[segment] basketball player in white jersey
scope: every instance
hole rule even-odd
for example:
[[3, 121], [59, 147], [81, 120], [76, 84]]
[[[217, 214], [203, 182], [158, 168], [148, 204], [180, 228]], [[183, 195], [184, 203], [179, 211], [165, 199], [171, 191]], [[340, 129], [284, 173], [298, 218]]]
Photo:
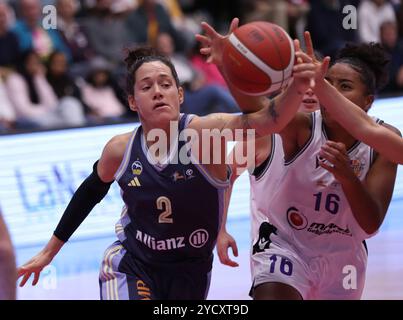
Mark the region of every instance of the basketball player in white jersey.
[[[268, 235], [261, 244], [265, 249], [252, 255], [252, 269], [254, 273], [252, 294], [255, 299], [360, 299], [364, 285], [367, 255], [363, 241], [376, 233], [385, 217], [393, 191], [396, 174], [396, 166], [366, 145], [358, 141], [329, 116], [327, 112], [321, 110], [309, 115], [300, 112], [281, 133], [284, 156], [281, 169], [274, 176], [279, 182], [274, 182], [276, 188], [266, 189], [264, 184], [253, 184], [252, 208], [263, 208], [262, 213], [269, 218], [271, 227], [265, 228]], [[365, 111], [370, 108], [377, 90], [381, 87], [385, 68], [385, 53], [378, 45], [364, 44], [345, 48], [340, 52], [340, 56], [327, 72], [326, 78], [342, 95]], [[219, 55], [215, 45], [222, 40], [210, 31], [206, 36], [210, 37], [209, 50], [201, 52]], [[395, 128], [384, 125], [391, 130], [397, 132]], [[219, 57], [212, 60], [219, 63]], [[323, 64], [329, 62], [327, 57]]]

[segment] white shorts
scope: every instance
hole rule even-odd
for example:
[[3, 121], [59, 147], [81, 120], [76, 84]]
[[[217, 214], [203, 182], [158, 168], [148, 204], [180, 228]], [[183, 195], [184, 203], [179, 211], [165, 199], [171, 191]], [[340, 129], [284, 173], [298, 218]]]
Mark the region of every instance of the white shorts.
[[365, 273], [367, 261], [367, 254], [363, 244], [361, 248], [346, 252], [342, 252], [320, 255], [308, 258], [296, 253], [292, 248], [285, 245], [280, 246], [275, 243], [270, 243], [270, 246], [263, 251], [255, 253], [251, 257], [251, 266], [253, 283], [251, 291], [258, 286], [264, 283], [273, 282], [277, 282], [286, 284], [296, 289], [300, 294], [304, 300], [309, 299], [314, 299], [329, 300], [340, 299], [345, 300], [360, 299], [363, 291], [365, 280]]

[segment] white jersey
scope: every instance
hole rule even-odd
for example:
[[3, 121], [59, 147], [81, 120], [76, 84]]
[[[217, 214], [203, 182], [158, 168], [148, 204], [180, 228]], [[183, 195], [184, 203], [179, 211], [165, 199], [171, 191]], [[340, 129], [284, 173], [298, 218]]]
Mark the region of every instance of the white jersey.
[[[367, 256], [362, 241], [369, 237], [356, 221], [340, 184], [330, 172], [320, 166], [318, 155], [322, 145], [328, 140], [323, 129], [320, 111], [311, 114], [312, 120], [312, 133], [306, 144], [291, 161], [285, 162], [281, 139], [274, 134], [271, 154], [262, 174], [250, 177], [251, 187], [252, 244], [251, 255], [252, 289], [264, 283], [277, 282], [289, 285], [296, 289], [303, 299], [360, 299], [364, 287]], [[371, 148], [358, 141], [348, 152], [351, 165], [360, 181], [364, 179], [372, 163], [373, 152]], [[346, 267], [355, 269], [355, 287], [346, 286]]]
[[[268, 157], [259, 167], [254, 170], [253, 174], [249, 174], [250, 184], [251, 228], [251, 237], [252, 243], [251, 250], [251, 254], [257, 252], [261, 252], [270, 246], [270, 236], [273, 232], [273, 226], [269, 224], [268, 211], [272, 202], [273, 190], [276, 190], [277, 186], [281, 180], [281, 172], [284, 171], [283, 165], [284, 161], [284, 154], [281, 137], [276, 134], [270, 136], [271, 142], [271, 151]], [[254, 267], [252, 263], [251, 266], [252, 278], [254, 273]]]
[[[278, 236], [296, 249], [301, 250], [306, 254], [312, 253], [313, 256], [322, 253], [340, 251], [349, 251], [354, 247], [362, 247], [363, 240], [369, 237], [356, 221], [346, 197], [339, 182], [335, 179], [334, 175], [319, 165], [320, 159], [318, 155], [321, 147], [328, 139], [322, 123], [322, 117], [319, 110], [312, 114], [312, 133], [306, 144], [295, 157], [283, 165], [283, 170], [279, 170], [279, 178], [281, 182], [277, 186], [270, 197], [270, 201], [265, 213], [271, 222], [278, 230]], [[364, 180], [372, 163], [373, 152], [370, 147], [361, 142], [357, 142], [348, 151], [351, 165], [356, 175], [360, 180]], [[261, 199], [263, 190], [255, 190], [257, 199]]]

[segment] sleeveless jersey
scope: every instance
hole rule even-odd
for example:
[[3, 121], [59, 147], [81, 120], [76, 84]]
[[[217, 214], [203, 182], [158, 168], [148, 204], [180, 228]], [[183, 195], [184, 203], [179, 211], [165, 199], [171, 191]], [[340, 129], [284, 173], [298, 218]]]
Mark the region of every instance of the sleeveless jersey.
[[[205, 265], [207, 269], [211, 267], [212, 255], [221, 221], [224, 205], [224, 190], [229, 186], [229, 181], [219, 181], [210, 176], [202, 165], [192, 163], [182, 164], [178, 156], [181, 149], [187, 147], [185, 143], [178, 138], [177, 147], [172, 147], [170, 160], [165, 166], [159, 167], [150, 163], [148, 156], [148, 150], [141, 125], [134, 132], [127, 146], [125, 155], [121, 165], [115, 176], [116, 180], [119, 184], [125, 205], [120, 219], [116, 225], [116, 231], [118, 238], [124, 247], [137, 259], [148, 264], [174, 266], [192, 264], [200, 262], [200, 266]], [[191, 119], [190, 115], [181, 115], [178, 128], [179, 133], [186, 128]]]
[[253, 242], [257, 239], [259, 232], [259, 228], [262, 222], [267, 220], [268, 213], [271, 203], [271, 198], [273, 194], [272, 190], [275, 190], [281, 178], [281, 173], [283, 170], [284, 154], [281, 137], [276, 134], [270, 136], [271, 142], [271, 151], [266, 160], [249, 175], [250, 185], [250, 196], [251, 218], [251, 238]]
[[[268, 218], [268, 211], [272, 202], [272, 198], [273, 192], [281, 181], [281, 173], [283, 170], [284, 154], [281, 137], [276, 134], [270, 136], [271, 142], [271, 150], [266, 160], [249, 175], [250, 184], [251, 232], [251, 239], [252, 241], [250, 250], [252, 256], [256, 253], [261, 252], [270, 247], [272, 234], [276, 232], [276, 228], [271, 224]], [[251, 259], [250, 268], [251, 268], [252, 282], [256, 272], [255, 265]]]
[[[290, 246], [292, 250], [314, 256], [320, 253], [326, 253], [342, 251], [350, 251], [362, 246], [363, 240], [369, 237], [356, 221], [340, 184], [331, 173], [319, 165], [320, 159], [318, 155], [321, 147], [328, 139], [325, 132], [320, 111], [312, 113], [312, 131], [310, 137], [305, 145], [294, 158], [287, 162], [281, 161], [283, 169], [273, 169], [266, 183], [252, 182], [253, 200], [252, 210], [266, 215], [276, 231], [271, 240], [279, 244]], [[370, 147], [358, 141], [347, 151], [351, 166], [358, 178], [362, 181], [365, 177], [372, 163], [373, 151]]]

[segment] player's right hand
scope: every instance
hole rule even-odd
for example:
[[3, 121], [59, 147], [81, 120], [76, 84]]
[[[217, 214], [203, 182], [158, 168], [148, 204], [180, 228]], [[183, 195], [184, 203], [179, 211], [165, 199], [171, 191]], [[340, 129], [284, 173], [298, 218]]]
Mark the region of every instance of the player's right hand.
[[34, 272], [34, 278], [31, 285], [35, 286], [38, 283], [41, 271], [48, 265], [52, 262], [52, 258], [50, 255], [43, 251], [42, 251], [22, 266], [17, 269], [17, 278], [23, 277], [19, 285], [21, 287], [23, 287], [29, 279]]
[[207, 62], [216, 64], [220, 68], [222, 64], [222, 54], [225, 42], [231, 33], [237, 28], [239, 24], [239, 18], [234, 18], [231, 22], [227, 35], [222, 35], [206, 22], [202, 22], [201, 26], [205, 34], [196, 34], [195, 39], [200, 42], [202, 46], [199, 52], [207, 57]]
[[232, 236], [225, 231], [221, 230], [220, 231], [217, 240], [217, 251], [219, 258], [220, 262], [225, 265], [233, 267], [239, 267], [238, 263], [230, 259], [228, 253], [228, 248], [231, 247], [234, 256], [237, 257], [238, 255], [238, 249], [236, 243], [236, 242]]

